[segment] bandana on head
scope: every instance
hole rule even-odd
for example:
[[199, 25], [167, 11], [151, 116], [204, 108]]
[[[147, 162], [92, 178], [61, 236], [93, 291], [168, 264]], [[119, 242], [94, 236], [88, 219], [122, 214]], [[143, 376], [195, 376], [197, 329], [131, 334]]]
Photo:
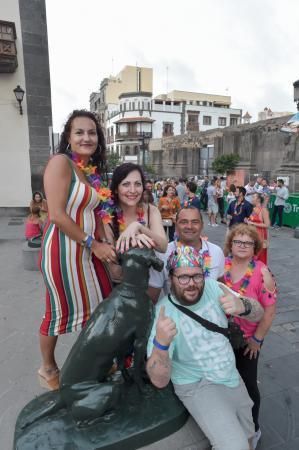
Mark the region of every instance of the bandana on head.
[[168, 270], [174, 269], [182, 267], [203, 267], [203, 261], [199, 251], [192, 247], [183, 245], [178, 242], [176, 248], [170, 255], [168, 259], [167, 266]]

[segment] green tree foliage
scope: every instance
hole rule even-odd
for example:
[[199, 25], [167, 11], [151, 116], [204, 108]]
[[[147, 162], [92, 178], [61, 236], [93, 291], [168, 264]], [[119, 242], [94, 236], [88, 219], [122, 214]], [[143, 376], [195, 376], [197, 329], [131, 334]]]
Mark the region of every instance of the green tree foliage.
[[240, 159], [239, 155], [237, 154], [225, 154], [227, 155], [222, 155], [218, 157], [213, 161], [212, 166], [213, 170], [218, 173], [220, 174], [224, 174], [228, 172], [233, 172], [235, 169]]
[[111, 153], [111, 152], [107, 154], [107, 171], [109, 172], [113, 172], [114, 169], [121, 163], [119, 155], [116, 153]]
[[149, 176], [154, 176], [156, 174], [154, 168], [150, 165], [146, 164], [143, 169], [144, 169], [144, 173]]

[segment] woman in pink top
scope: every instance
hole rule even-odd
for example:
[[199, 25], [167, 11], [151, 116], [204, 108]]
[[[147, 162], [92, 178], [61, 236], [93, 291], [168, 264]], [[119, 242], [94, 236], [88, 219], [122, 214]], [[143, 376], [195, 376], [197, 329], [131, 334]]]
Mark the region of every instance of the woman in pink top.
[[40, 207], [34, 205], [31, 209], [31, 213], [27, 218], [25, 224], [25, 236], [27, 240], [28, 240], [34, 237], [39, 236], [42, 234], [42, 221], [40, 217]]
[[258, 233], [253, 225], [239, 224], [234, 227], [227, 236], [225, 247], [226, 260], [224, 277], [224, 281], [226, 285], [241, 295], [258, 300], [264, 308], [264, 313], [263, 317], [259, 323], [247, 322], [246, 317], [242, 318], [235, 317], [234, 321], [239, 324], [244, 333], [247, 343], [245, 347], [235, 351], [236, 360], [236, 364], [240, 374], [244, 381], [251, 399], [254, 403], [252, 411], [256, 434], [253, 443], [254, 449], [261, 435], [258, 420], [260, 401], [260, 395], [257, 383], [257, 368], [259, 356], [264, 339], [270, 328], [275, 315], [276, 301], [276, 284], [274, 278], [265, 264], [256, 258], [262, 247], [262, 243]]

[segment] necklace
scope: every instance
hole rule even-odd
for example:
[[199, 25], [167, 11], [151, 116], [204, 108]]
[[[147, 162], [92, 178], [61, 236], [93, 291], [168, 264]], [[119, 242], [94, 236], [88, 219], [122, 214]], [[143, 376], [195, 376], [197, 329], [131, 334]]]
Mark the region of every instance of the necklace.
[[[242, 212], [243, 207], [244, 203], [245, 202], [241, 202], [239, 205], [237, 202], [237, 200], [234, 207], [234, 210], [233, 215], [235, 216], [239, 216]], [[238, 206], [240, 206], [239, 213], [238, 210]]]
[[84, 163], [76, 153], [72, 152], [71, 153], [71, 158], [74, 163], [80, 170], [85, 176], [90, 185], [98, 191], [100, 188], [102, 182], [101, 177], [98, 173], [97, 170], [97, 166], [93, 165], [90, 161], [87, 165], [84, 165]]
[[[247, 287], [249, 284], [254, 271], [255, 266], [255, 262], [253, 258], [249, 263], [246, 271], [244, 275], [241, 280], [242, 280], [241, 286], [238, 290], [239, 293], [244, 295]], [[226, 260], [225, 265], [225, 272], [224, 274], [225, 284], [232, 289], [233, 285], [231, 274], [232, 261], [232, 257], [228, 257]]]
[[[119, 231], [122, 232], [126, 229], [126, 225], [123, 212], [119, 206], [116, 206], [115, 208], [115, 212], [117, 219], [117, 220], [119, 227]], [[140, 205], [138, 205], [136, 210], [137, 220], [140, 224], [145, 225], [144, 212], [143, 207]]]
[[210, 255], [208, 250], [204, 250], [201, 255], [203, 259], [203, 269], [205, 278], [210, 276], [211, 265], [211, 261], [212, 259]]

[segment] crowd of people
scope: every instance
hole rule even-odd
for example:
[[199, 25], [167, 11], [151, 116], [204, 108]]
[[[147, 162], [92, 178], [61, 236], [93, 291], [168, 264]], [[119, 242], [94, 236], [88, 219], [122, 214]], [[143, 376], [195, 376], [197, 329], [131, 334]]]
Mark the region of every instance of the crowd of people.
[[[59, 335], [79, 330], [84, 327], [97, 305], [108, 297], [114, 286], [122, 281], [122, 270], [118, 256], [132, 246], [153, 248], [165, 264], [162, 273], [151, 269], [148, 292], [156, 310], [156, 316], [148, 343], [147, 373], [150, 380], [157, 388], [162, 388], [172, 381], [176, 393], [209, 439], [214, 449], [229, 450], [246, 450], [255, 448], [260, 437], [259, 414], [260, 398], [257, 380], [258, 360], [265, 336], [269, 330], [275, 314], [276, 292], [275, 280], [267, 266], [267, 247], [270, 218], [266, 207], [270, 191], [260, 178], [244, 186], [227, 186], [224, 178], [205, 179], [200, 185], [196, 180], [146, 180], [141, 167], [132, 163], [123, 163], [115, 169], [109, 186], [105, 185], [106, 153], [104, 136], [96, 117], [90, 111], [76, 110], [68, 118], [61, 137], [58, 153], [49, 160], [44, 173], [44, 190], [47, 202], [40, 193], [34, 193], [31, 208], [31, 228], [43, 230], [40, 265], [46, 288], [45, 312], [40, 328], [40, 346], [42, 362], [38, 372], [41, 384], [49, 389], [59, 389], [59, 368], [54, 354]], [[243, 345], [234, 350], [225, 334], [207, 329], [192, 314], [225, 329], [233, 322], [243, 333]], [[223, 250], [204, 236], [202, 211], [208, 211], [209, 226], [218, 226], [219, 222], [227, 226], [226, 239]], [[276, 211], [281, 219], [282, 204], [287, 198], [281, 179], [278, 183]], [[227, 195], [228, 208], [224, 200]], [[43, 223], [42, 214], [47, 218]]]

